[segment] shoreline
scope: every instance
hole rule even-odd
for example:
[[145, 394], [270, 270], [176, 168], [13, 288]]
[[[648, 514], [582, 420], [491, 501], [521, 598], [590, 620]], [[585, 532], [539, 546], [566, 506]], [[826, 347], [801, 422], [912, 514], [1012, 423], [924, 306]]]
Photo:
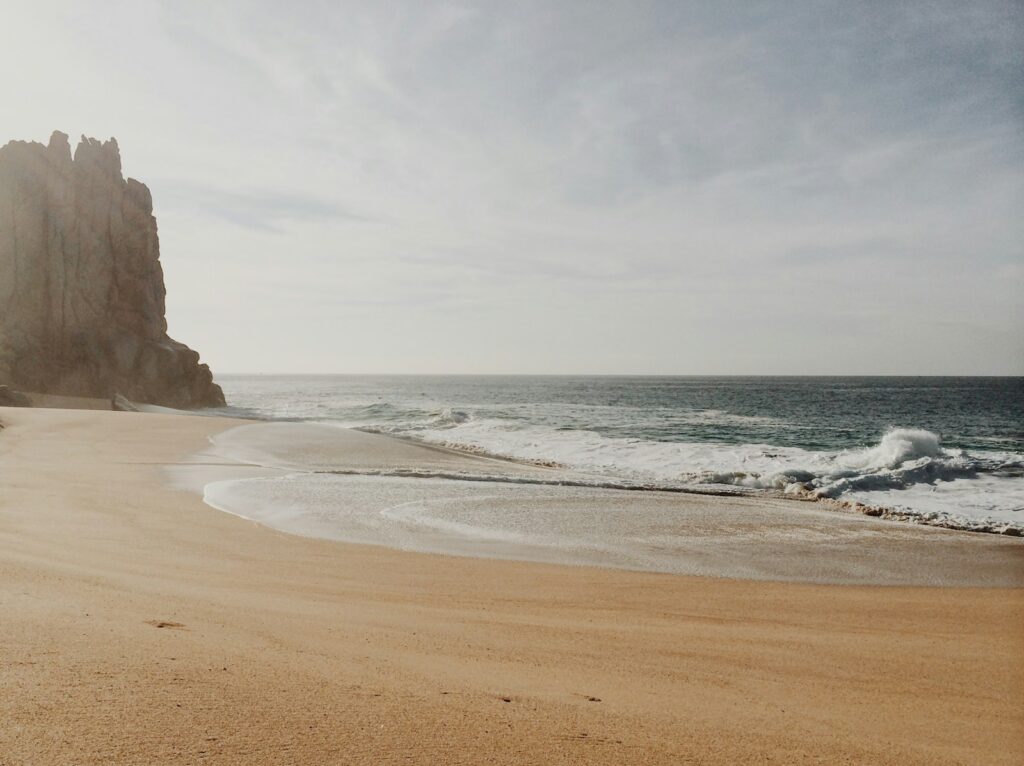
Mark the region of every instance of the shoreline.
[[296, 537], [214, 510], [188, 492], [163, 485], [161, 471], [204, 448], [206, 438], [239, 421], [114, 412], [3, 410], [0, 438], [0, 605], [0, 672], [6, 693], [0, 703], [0, 749], [11, 762], [393, 763], [413, 757], [437, 762], [610, 763], [723, 763], [847, 761], [881, 763], [1014, 763], [1024, 752], [1024, 666], [1018, 630], [1024, 622], [1024, 588], [834, 586], [719, 579], [424, 554]]
[[1024, 544], [998, 535], [971, 535], [936, 527], [883, 520], [790, 497], [773, 497], [751, 492], [708, 493], [629, 488], [606, 482], [589, 481], [556, 470], [386, 435], [314, 423], [266, 422], [239, 425], [214, 437], [210, 446], [192, 457], [193, 466], [171, 469], [172, 481], [201, 495], [209, 506], [284, 532], [315, 538], [443, 554], [742, 579], [849, 584], [999, 586], [1024, 586]]
[[[626, 482], [596, 480], [592, 482], [558, 482], [562, 485], [644, 492], [662, 492], [715, 497], [747, 497], [803, 503], [814, 503], [835, 512], [850, 513], [904, 523], [916, 524], [967, 533], [1013, 537], [1024, 537], [1022, 528], [1005, 522], [959, 523], [953, 517], [933, 517], [892, 506], [874, 505], [859, 501], [821, 495], [807, 490], [792, 494], [779, 490], [753, 489], [737, 485], [696, 484], [687, 486], [679, 485], [635, 484]], [[560, 469], [568, 467], [551, 461], [531, 461], [488, 451], [422, 441], [409, 436], [366, 430], [390, 438], [434, 448], [441, 448], [468, 455], [476, 455], [523, 465]], [[265, 422], [281, 422], [269, 420]]]
[[[527, 483], [596, 488], [638, 492], [659, 492], [712, 497], [748, 497], [772, 502], [778, 500], [794, 503], [810, 503], [833, 512], [861, 515], [884, 520], [975, 534], [1024, 537], [1024, 522], [990, 517], [981, 519], [947, 512], [927, 512], [896, 505], [873, 503], [854, 497], [832, 496], [807, 488], [798, 489], [792, 492], [779, 489], [755, 488], [742, 485], [705, 483], [682, 484], [635, 481], [590, 475], [553, 460], [533, 459], [504, 454], [468, 444], [428, 441], [408, 434], [387, 432], [373, 428], [339, 426], [331, 422], [305, 418], [280, 418], [248, 416], [244, 418], [255, 424], [269, 424], [323, 426], [371, 434], [426, 448], [471, 457], [485, 458], [502, 464], [563, 471], [563, 478], [551, 480], [522, 480]], [[325, 469], [319, 473], [350, 474], [354, 472]], [[438, 478], [459, 478], [446, 475]]]

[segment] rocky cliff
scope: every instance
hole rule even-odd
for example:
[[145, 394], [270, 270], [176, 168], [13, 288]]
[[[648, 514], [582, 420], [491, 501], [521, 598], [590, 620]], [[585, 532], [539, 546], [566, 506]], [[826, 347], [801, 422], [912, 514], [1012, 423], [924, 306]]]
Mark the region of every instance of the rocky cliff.
[[196, 352], [167, 336], [164, 283], [151, 195], [144, 183], [122, 177], [120, 154], [115, 139], [105, 142], [83, 137], [72, 156], [67, 135], [55, 131], [48, 145], [14, 141], [0, 148], [0, 384], [37, 392], [108, 398], [118, 393], [134, 401], [183, 408], [224, 405], [223, 393]]

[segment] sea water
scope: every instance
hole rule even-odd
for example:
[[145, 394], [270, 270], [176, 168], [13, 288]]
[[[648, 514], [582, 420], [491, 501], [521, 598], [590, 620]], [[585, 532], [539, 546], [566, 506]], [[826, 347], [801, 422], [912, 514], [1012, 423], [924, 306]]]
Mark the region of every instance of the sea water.
[[564, 468], [598, 486], [607, 482], [646, 488], [721, 490], [806, 499], [815, 498], [882, 510], [890, 517], [976, 531], [1024, 531], [1024, 378], [736, 377], [373, 376], [224, 376], [219, 379], [231, 404], [223, 413], [262, 419], [321, 423], [379, 433], [501, 457]]

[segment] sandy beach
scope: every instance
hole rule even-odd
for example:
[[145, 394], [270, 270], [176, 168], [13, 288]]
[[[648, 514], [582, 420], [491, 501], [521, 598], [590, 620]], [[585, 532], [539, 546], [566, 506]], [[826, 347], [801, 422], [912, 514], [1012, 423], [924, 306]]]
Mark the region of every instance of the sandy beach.
[[[736, 763], [1013, 764], [1024, 758], [1024, 588], [828, 585], [710, 578], [415, 553], [290, 535], [214, 509], [195, 492], [172, 486], [166, 472], [208, 448], [210, 437], [242, 424], [228, 419], [95, 411], [0, 408], [0, 670], [0, 764], [608, 763]], [[1024, 569], [1024, 546], [992, 536], [947, 533], [998, 566], [1012, 579]]]

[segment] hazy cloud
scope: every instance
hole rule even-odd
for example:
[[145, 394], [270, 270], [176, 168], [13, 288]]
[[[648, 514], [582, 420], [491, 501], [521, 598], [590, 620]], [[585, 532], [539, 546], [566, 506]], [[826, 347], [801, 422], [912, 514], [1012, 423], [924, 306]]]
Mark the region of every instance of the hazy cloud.
[[[165, 209], [180, 209], [191, 215], [210, 216], [246, 227], [269, 232], [286, 233], [282, 226], [289, 223], [343, 221], [364, 222], [369, 219], [344, 209], [330, 200], [268, 191], [243, 192], [212, 188], [172, 181], [153, 184], [160, 192], [160, 208]], [[160, 216], [159, 208], [155, 213]]]
[[13, 1], [0, 32], [0, 118], [6, 138], [45, 139], [53, 129], [119, 138], [127, 172], [151, 185], [160, 222], [171, 328], [225, 371], [1024, 373], [1024, 300], [1020, 280], [1024, 247], [1024, 11], [1018, 2], [526, 2], [185, 2], [33, 3]]

